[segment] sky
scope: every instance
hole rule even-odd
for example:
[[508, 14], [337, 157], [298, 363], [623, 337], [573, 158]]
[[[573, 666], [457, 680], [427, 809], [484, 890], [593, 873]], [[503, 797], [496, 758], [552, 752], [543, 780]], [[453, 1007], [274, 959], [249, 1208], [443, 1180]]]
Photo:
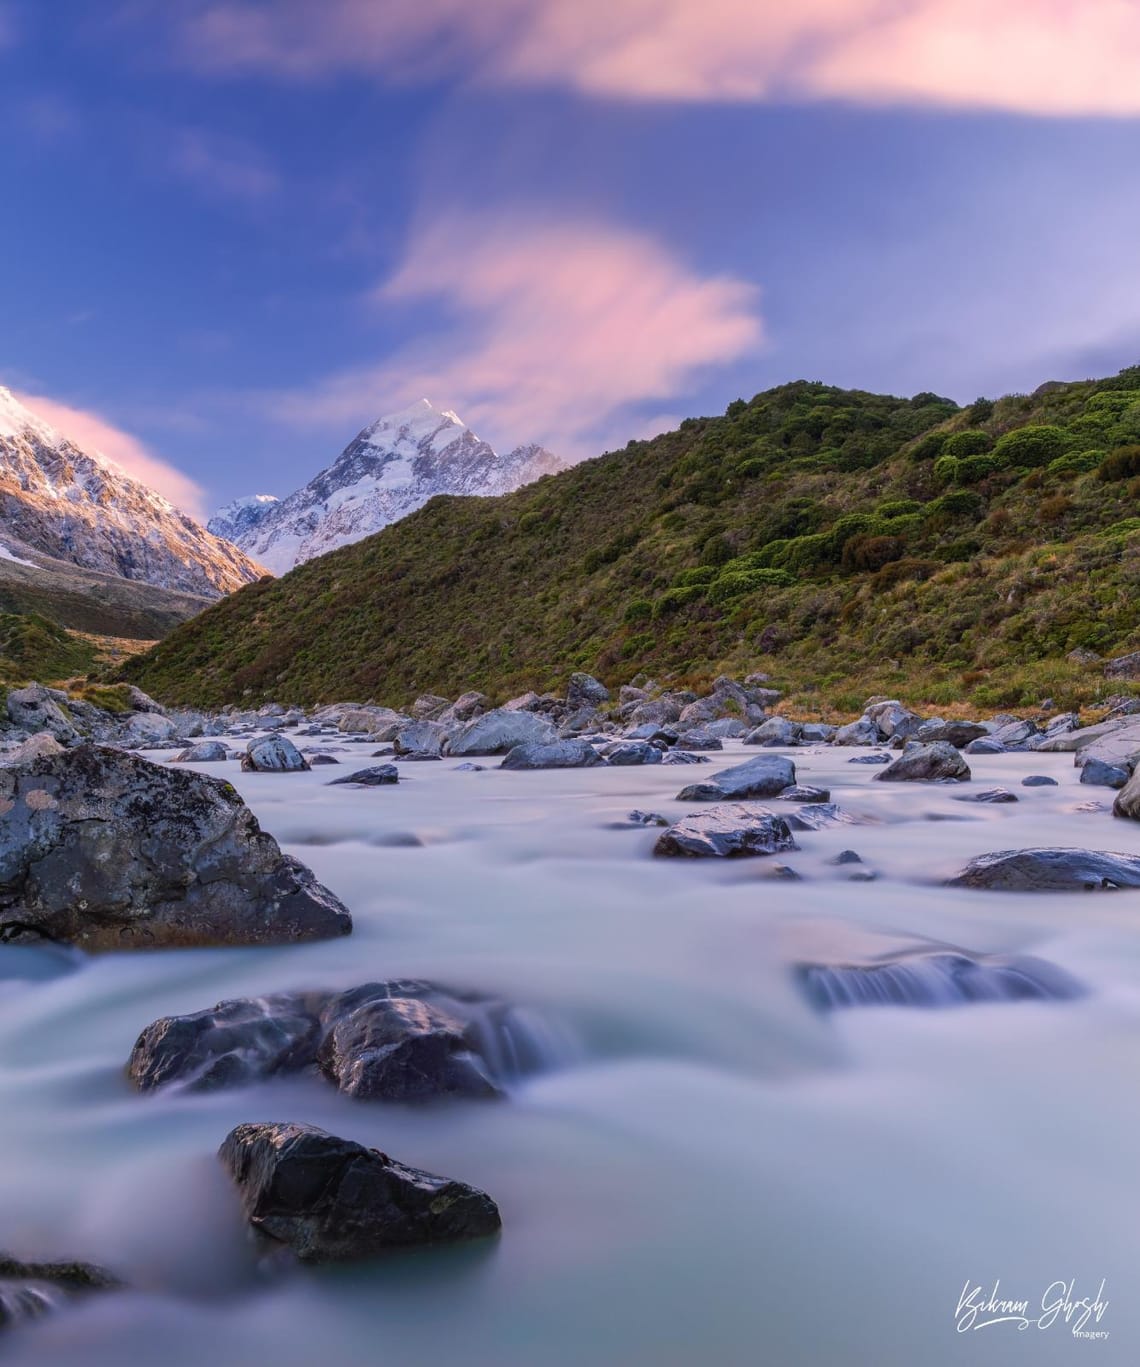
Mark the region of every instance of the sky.
[[0, 380], [73, 438], [90, 443], [197, 515], [243, 493], [289, 493], [334, 459], [362, 425], [422, 397], [454, 411], [500, 450], [535, 440], [570, 458], [590, 457], [797, 377], [900, 394], [931, 390], [967, 402], [1140, 362], [1140, 0], [615, 0], [0, 0]]

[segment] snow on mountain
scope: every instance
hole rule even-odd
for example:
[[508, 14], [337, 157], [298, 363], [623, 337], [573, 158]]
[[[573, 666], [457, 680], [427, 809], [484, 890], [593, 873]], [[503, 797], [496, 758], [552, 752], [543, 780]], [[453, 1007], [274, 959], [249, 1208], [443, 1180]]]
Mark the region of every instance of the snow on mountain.
[[7, 388], [0, 387], [0, 527], [31, 549], [86, 569], [182, 592], [217, 597], [260, 577], [265, 571], [238, 548], [214, 536], [155, 492], [132, 478], [102, 455], [83, 451], [20, 403]]
[[380, 419], [360, 432], [332, 465], [284, 500], [272, 503], [265, 494], [237, 501], [215, 515], [208, 524], [211, 530], [228, 536], [261, 563], [279, 574], [302, 562], [358, 540], [411, 513], [437, 494], [489, 496], [505, 493], [563, 467], [563, 462], [539, 445], [521, 446], [503, 456], [475, 435], [454, 412], [437, 409], [424, 398], [404, 410]]

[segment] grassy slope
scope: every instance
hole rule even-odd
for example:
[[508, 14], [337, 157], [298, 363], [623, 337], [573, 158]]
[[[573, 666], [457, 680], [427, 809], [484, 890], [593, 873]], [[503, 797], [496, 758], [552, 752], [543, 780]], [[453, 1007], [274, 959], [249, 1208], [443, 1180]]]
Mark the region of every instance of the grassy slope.
[[526, 687], [552, 687], [581, 666], [616, 684], [642, 673], [697, 684], [722, 671], [764, 669], [791, 689], [805, 711], [849, 710], [879, 688], [921, 702], [1017, 707], [1050, 692], [1059, 703], [1092, 698], [1100, 675], [1062, 658], [1079, 645], [1106, 654], [1140, 646], [1136, 606], [1140, 584], [1140, 462], [1122, 458], [1098, 474], [1106, 455], [1140, 441], [1140, 367], [1108, 380], [1059, 385], [962, 410], [929, 394], [908, 401], [798, 382], [731, 405], [724, 418], [688, 420], [677, 432], [627, 447], [498, 499], [442, 498], [372, 538], [306, 564], [280, 580], [259, 582], [210, 608], [126, 666], [122, 674], [167, 700], [209, 705], [274, 697], [306, 702], [354, 696], [404, 704], [418, 692], [478, 687], [500, 698]]

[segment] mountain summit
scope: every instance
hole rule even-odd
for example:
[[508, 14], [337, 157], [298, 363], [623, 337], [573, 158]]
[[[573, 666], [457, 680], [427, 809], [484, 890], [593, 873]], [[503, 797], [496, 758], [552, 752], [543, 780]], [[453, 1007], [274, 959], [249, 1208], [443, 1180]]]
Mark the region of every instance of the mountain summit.
[[135, 480], [99, 453], [84, 451], [23, 405], [9, 390], [0, 386], [0, 525], [6, 534], [26, 548], [82, 569], [186, 594], [218, 597], [260, 577], [264, 571], [240, 550], [213, 535], [153, 490]]
[[208, 523], [210, 531], [233, 541], [261, 563], [280, 574], [305, 561], [358, 540], [407, 515], [438, 494], [491, 496], [503, 494], [563, 468], [563, 462], [539, 445], [526, 445], [501, 455], [469, 429], [454, 412], [437, 409], [425, 398], [398, 412], [379, 419], [361, 431], [332, 465], [283, 501], [266, 494], [240, 499], [219, 511]]

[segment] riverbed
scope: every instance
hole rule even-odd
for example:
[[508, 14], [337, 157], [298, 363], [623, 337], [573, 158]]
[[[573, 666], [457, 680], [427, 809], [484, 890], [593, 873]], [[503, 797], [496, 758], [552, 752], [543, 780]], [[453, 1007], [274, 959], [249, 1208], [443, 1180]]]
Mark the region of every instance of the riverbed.
[[[796, 835], [800, 850], [770, 859], [677, 861], [652, 857], [657, 831], [628, 823], [633, 808], [682, 816], [677, 790], [755, 752], [732, 742], [707, 765], [517, 772], [460, 770], [458, 761], [402, 763], [397, 787], [328, 787], [328, 780], [368, 763], [369, 746], [332, 742], [341, 765], [282, 775], [241, 773], [235, 761], [198, 767], [234, 782], [266, 828], [346, 902], [356, 921], [351, 938], [306, 946], [103, 955], [57, 977], [0, 981], [0, 1244], [23, 1257], [79, 1257], [111, 1267], [133, 1289], [86, 1300], [5, 1337], [0, 1353], [17, 1364], [327, 1367], [476, 1367], [897, 1365], [1135, 1363], [1139, 1356], [1137, 1171], [1140, 1127], [1140, 892], [1017, 895], [940, 886], [975, 854], [1047, 844], [1140, 853], [1140, 824], [1111, 818], [1111, 791], [1080, 785], [1070, 754], [971, 755], [972, 785], [884, 784], [842, 748], [789, 751], [801, 782], [825, 786], [854, 823]], [[512, 1085], [509, 1100], [408, 1106], [351, 1101], [314, 1077], [291, 1078], [218, 1094], [135, 1094], [123, 1072], [135, 1036], [151, 1020], [235, 996], [414, 976], [516, 1002], [546, 1066]], [[232, 1125], [253, 1120], [303, 1120], [491, 1192], [503, 1212], [503, 1235], [492, 1243], [402, 1255], [351, 1267], [293, 1269], [259, 1255], [214, 1153]], [[1031, 954], [1063, 968], [1086, 989], [1079, 999], [818, 1011], [793, 971], [802, 962], [868, 962], [893, 949], [938, 946], [985, 954]], [[957, 1332], [962, 1292], [1000, 1282], [1000, 1297], [1029, 1302], [1031, 1319], [1059, 1280], [1073, 1300], [1103, 1292], [1099, 1343], [1075, 1338], [1076, 1315], [1020, 1330], [1013, 1322]], [[957, 799], [1000, 783], [1020, 801], [995, 807]], [[829, 860], [856, 849], [869, 882]], [[1026, 774], [1050, 774], [1059, 786], [1022, 788]]]

